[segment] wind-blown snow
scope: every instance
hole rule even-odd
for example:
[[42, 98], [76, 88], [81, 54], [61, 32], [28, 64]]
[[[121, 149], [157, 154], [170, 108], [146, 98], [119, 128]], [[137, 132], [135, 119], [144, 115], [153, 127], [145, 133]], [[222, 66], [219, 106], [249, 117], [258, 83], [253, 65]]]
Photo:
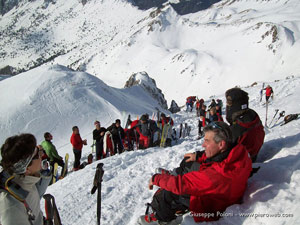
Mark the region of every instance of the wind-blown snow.
[[[249, 179], [247, 189], [243, 199], [243, 203], [234, 205], [227, 208], [225, 217], [216, 222], [212, 222], [207, 224], [296, 224], [300, 223], [298, 210], [300, 206], [300, 159], [299, 155], [300, 141], [300, 119], [283, 126], [278, 126], [282, 119], [274, 127], [266, 130], [265, 142], [253, 167], [261, 167], [257, 174]], [[102, 184], [102, 213], [101, 224], [136, 224], [138, 216], [145, 213], [145, 203], [150, 202], [155, 191], [148, 190], [148, 181], [156, 168], [161, 167], [168, 169], [172, 169], [178, 166], [185, 153], [201, 150], [202, 141], [196, 140], [197, 134], [197, 119], [194, 113], [181, 112], [172, 116], [175, 121], [175, 127], [178, 127], [180, 122], [187, 122], [192, 128], [191, 136], [181, 140], [173, 146], [163, 149], [158, 147], [124, 153], [102, 160], [105, 171]], [[64, 224], [94, 224], [96, 220], [96, 195], [90, 195], [97, 161], [82, 170], [70, 174], [64, 179], [49, 187], [48, 192], [54, 195]], [[300, 112], [300, 108], [296, 101], [299, 97], [300, 77], [270, 83], [275, 93], [274, 101], [269, 105], [268, 124], [270, 123], [276, 109], [285, 110], [287, 114]], [[257, 86], [244, 88], [250, 95], [250, 107], [258, 112], [264, 124], [265, 121], [265, 109], [260, 99], [261, 82]], [[191, 216], [188, 215], [184, 217], [183, 225], [190, 225], [195, 224]], [[90, 148], [83, 148], [84, 160], [90, 152]], [[224, 99], [224, 95], [216, 97]]]

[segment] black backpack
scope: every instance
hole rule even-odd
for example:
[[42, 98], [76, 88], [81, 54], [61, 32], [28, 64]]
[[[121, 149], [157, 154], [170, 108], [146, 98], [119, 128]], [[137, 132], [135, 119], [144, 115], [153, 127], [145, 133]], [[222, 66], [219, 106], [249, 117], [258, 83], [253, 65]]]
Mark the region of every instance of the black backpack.
[[297, 114], [290, 114], [284, 117], [284, 122], [287, 123], [298, 118], [299, 115]]

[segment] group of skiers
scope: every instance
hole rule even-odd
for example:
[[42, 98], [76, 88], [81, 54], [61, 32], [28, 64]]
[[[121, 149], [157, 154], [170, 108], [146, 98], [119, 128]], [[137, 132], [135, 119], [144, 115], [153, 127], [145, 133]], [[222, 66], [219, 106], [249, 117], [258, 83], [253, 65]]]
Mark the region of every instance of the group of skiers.
[[[252, 164], [256, 159], [260, 149], [263, 144], [265, 135], [264, 128], [258, 114], [253, 110], [249, 108], [249, 100], [248, 93], [238, 88], [233, 88], [226, 91], [225, 95], [226, 99], [226, 119], [229, 124], [219, 120], [213, 119], [206, 123], [203, 130], [204, 134], [203, 151], [185, 154], [184, 158], [178, 167], [170, 171], [163, 168], [157, 168], [154, 175], [150, 178], [148, 188], [152, 189], [154, 185], [159, 187], [153, 197], [152, 202], [147, 204], [146, 213], [139, 218], [138, 222], [143, 225], [174, 224], [180, 224], [182, 219], [182, 215], [189, 211], [194, 218], [195, 222], [218, 220], [229, 205], [240, 204], [247, 186], [247, 180], [252, 174]], [[210, 109], [216, 106], [213, 100]], [[206, 117], [203, 113], [200, 117]]]
[[[203, 100], [195, 100], [199, 118], [202, 122], [204, 135], [203, 151], [185, 154], [183, 159], [178, 168], [171, 171], [161, 168], [157, 168], [156, 172], [149, 181], [149, 188], [153, 189], [153, 185], [160, 187], [153, 197], [152, 203], [147, 205], [147, 213], [139, 218], [139, 224], [180, 223], [180, 215], [190, 211], [196, 222], [216, 220], [220, 218], [221, 213], [230, 205], [240, 203], [247, 186], [247, 181], [252, 171], [252, 164], [256, 159], [264, 140], [264, 128], [258, 115], [255, 111], [249, 108], [249, 100], [248, 93], [238, 88], [233, 88], [226, 91], [225, 95], [226, 101], [226, 119], [229, 125], [222, 121], [222, 105], [220, 101], [212, 101], [209, 107], [209, 116], [207, 116], [206, 107]], [[2, 225], [11, 224], [43, 224], [43, 217], [40, 207], [40, 199], [53, 176], [47, 166], [41, 169], [42, 158], [46, 155], [52, 166], [55, 162], [63, 167], [64, 163], [52, 142], [52, 135], [47, 131], [44, 135], [45, 139], [38, 148], [35, 137], [30, 134], [20, 134], [7, 139], [1, 148], [1, 165], [3, 169], [1, 173], [0, 200], [0, 211]], [[123, 129], [119, 118], [108, 129], [101, 127], [99, 120], [94, 123], [93, 138], [95, 142], [97, 160], [117, 153], [121, 154], [125, 149], [130, 150], [135, 146], [142, 149], [157, 145], [158, 137], [166, 124], [173, 125], [173, 120], [162, 113], [161, 118], [157, 123], [146, 114], [142, 115], [140, 119], [132, 121], [128, 120], [129, 126]], [[75, 157], [74, 170], [80, 168], [80, 162], [82, 147], [87, 144], [87, 140], [81, 139], [78, 127], [74, 125], [72, 135], [70, 139]], [[190, 102], [188, 107], [192, 109]]]

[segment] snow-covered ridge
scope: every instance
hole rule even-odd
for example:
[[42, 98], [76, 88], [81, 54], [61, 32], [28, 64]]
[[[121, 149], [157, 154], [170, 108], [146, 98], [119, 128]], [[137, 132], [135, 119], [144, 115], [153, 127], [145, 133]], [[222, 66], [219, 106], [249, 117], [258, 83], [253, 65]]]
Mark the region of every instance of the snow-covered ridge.
[[[44, 132], [48, 131], [52, 132], [58, 146], [70, 143], [67, 135], [71, 134], [71, 128], [76, 125], [79, 127], [82, 135], [89, 137], [93, 128], [93, 122], [97, 120], [101, 121], [102, 126], [108, 126], [118, 118], [122, 120], [123, 112], [131, 113], [132, 117], [146, 113], [152, 113], [156, 107], [162, 110], [157, 100], [153, 98], [140, 84], [133, 87], [121, 89], [113, 88], [107, 85], [96, 77], [86, 73], [73, 71], [63, 66], [57, 65], [52, 66], [47, 66], [29, 71], [0, 81], [0, 100], [1, 104], [0, 115], [0, 141], [1, 143], [8, 137], [15, 134], [26, 132], [33, 133], [37, 137], [39, 141], [43, 140], [43, 136]], [[153, 92], [156, 88], [151, 81], [148, 86], [152, 86]], [[143, 85], [147, 85], [146, 79]]]

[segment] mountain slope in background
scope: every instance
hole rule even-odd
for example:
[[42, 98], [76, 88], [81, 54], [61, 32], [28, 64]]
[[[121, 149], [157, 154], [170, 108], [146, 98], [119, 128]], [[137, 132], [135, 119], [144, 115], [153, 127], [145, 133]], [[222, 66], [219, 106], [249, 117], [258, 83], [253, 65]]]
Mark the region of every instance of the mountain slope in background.
[[123, 113], [130, 114], [134, 117], [146, 113], [152, 114], [157, 108], [163, 110], [159, 102], [163, 97], [162, 95], [159, 99], [153, 98], [147, 87], [151, 87], [151, 91], [155, 93], [156, 87], [152, 82], [148, 81], [149, 77], [141, 74], [140, 73], [139, 80], [145, 79], [142, 84], [138, 83], [134, 86], [128, 88], [120, 89], [110, 87], [96, 77], [83, 72], [76, 72], [59, 65], [53, 66], [44, 66], [1, 81], [0, 84], [0, 100], [1, 104], [0, 115], [0, 143], [3, 143], [6, 138], [14, 134], [26, 132], [33, 133], [37, 138], [39, 143], [43, 138], [44, 132], [48, 131], [52, 133], [57, 147], [64, 145], [68, 146], [61, 154], [71, 149], [69, 142], [69, 137], [71, 134], [71, 128], [76, 125], [79, 127], [82, 137], [90, 139], [89, 144], [92, 142], [91, 135], [93, 128], [94, 120], [99, 120], [102, 126], [107, 127], [117, 119], [125, 120]]
[[[158, 9], [152, 8], [146, 11], [140, 10], [129, 2], [120, 0], [84, 1], [71, 0], [66, 2], [62, 0], [48, 1], [29, 1], [25, 0], [1, 17], [0, 28], [1, 37], [0, 42], [0, 69], [11, 65], [15, 73], [46, 64], [58, 63], [77, 70], [85, 71], [97, 76], [110, 85], [116, 87], [122, 87], [131, 74], [141, 71], [146, 71], [157, 83], [164, 93], [168, 101], [174, 99], [182, 105], [186, 96], [197, 95], [201, 97], [208, 97], [210, 92], [223, 93], [226, 89], [236, 85], [249, 85], [255, 81], [262, 80], [268, 81], [282, 78], [292, 75], [299, 75], [300, 60], [298, 56], [299, 49], [300, 7], [298, 0], [247, 1], [243, 0], [235, 1], [223, 0], [202, 11], [182, 16], [176, 13], [171, 4], [183, 4], [182, 0], [165, 3]], [[215, 85], [219, 79], [223, 81], [221, 86]]]

